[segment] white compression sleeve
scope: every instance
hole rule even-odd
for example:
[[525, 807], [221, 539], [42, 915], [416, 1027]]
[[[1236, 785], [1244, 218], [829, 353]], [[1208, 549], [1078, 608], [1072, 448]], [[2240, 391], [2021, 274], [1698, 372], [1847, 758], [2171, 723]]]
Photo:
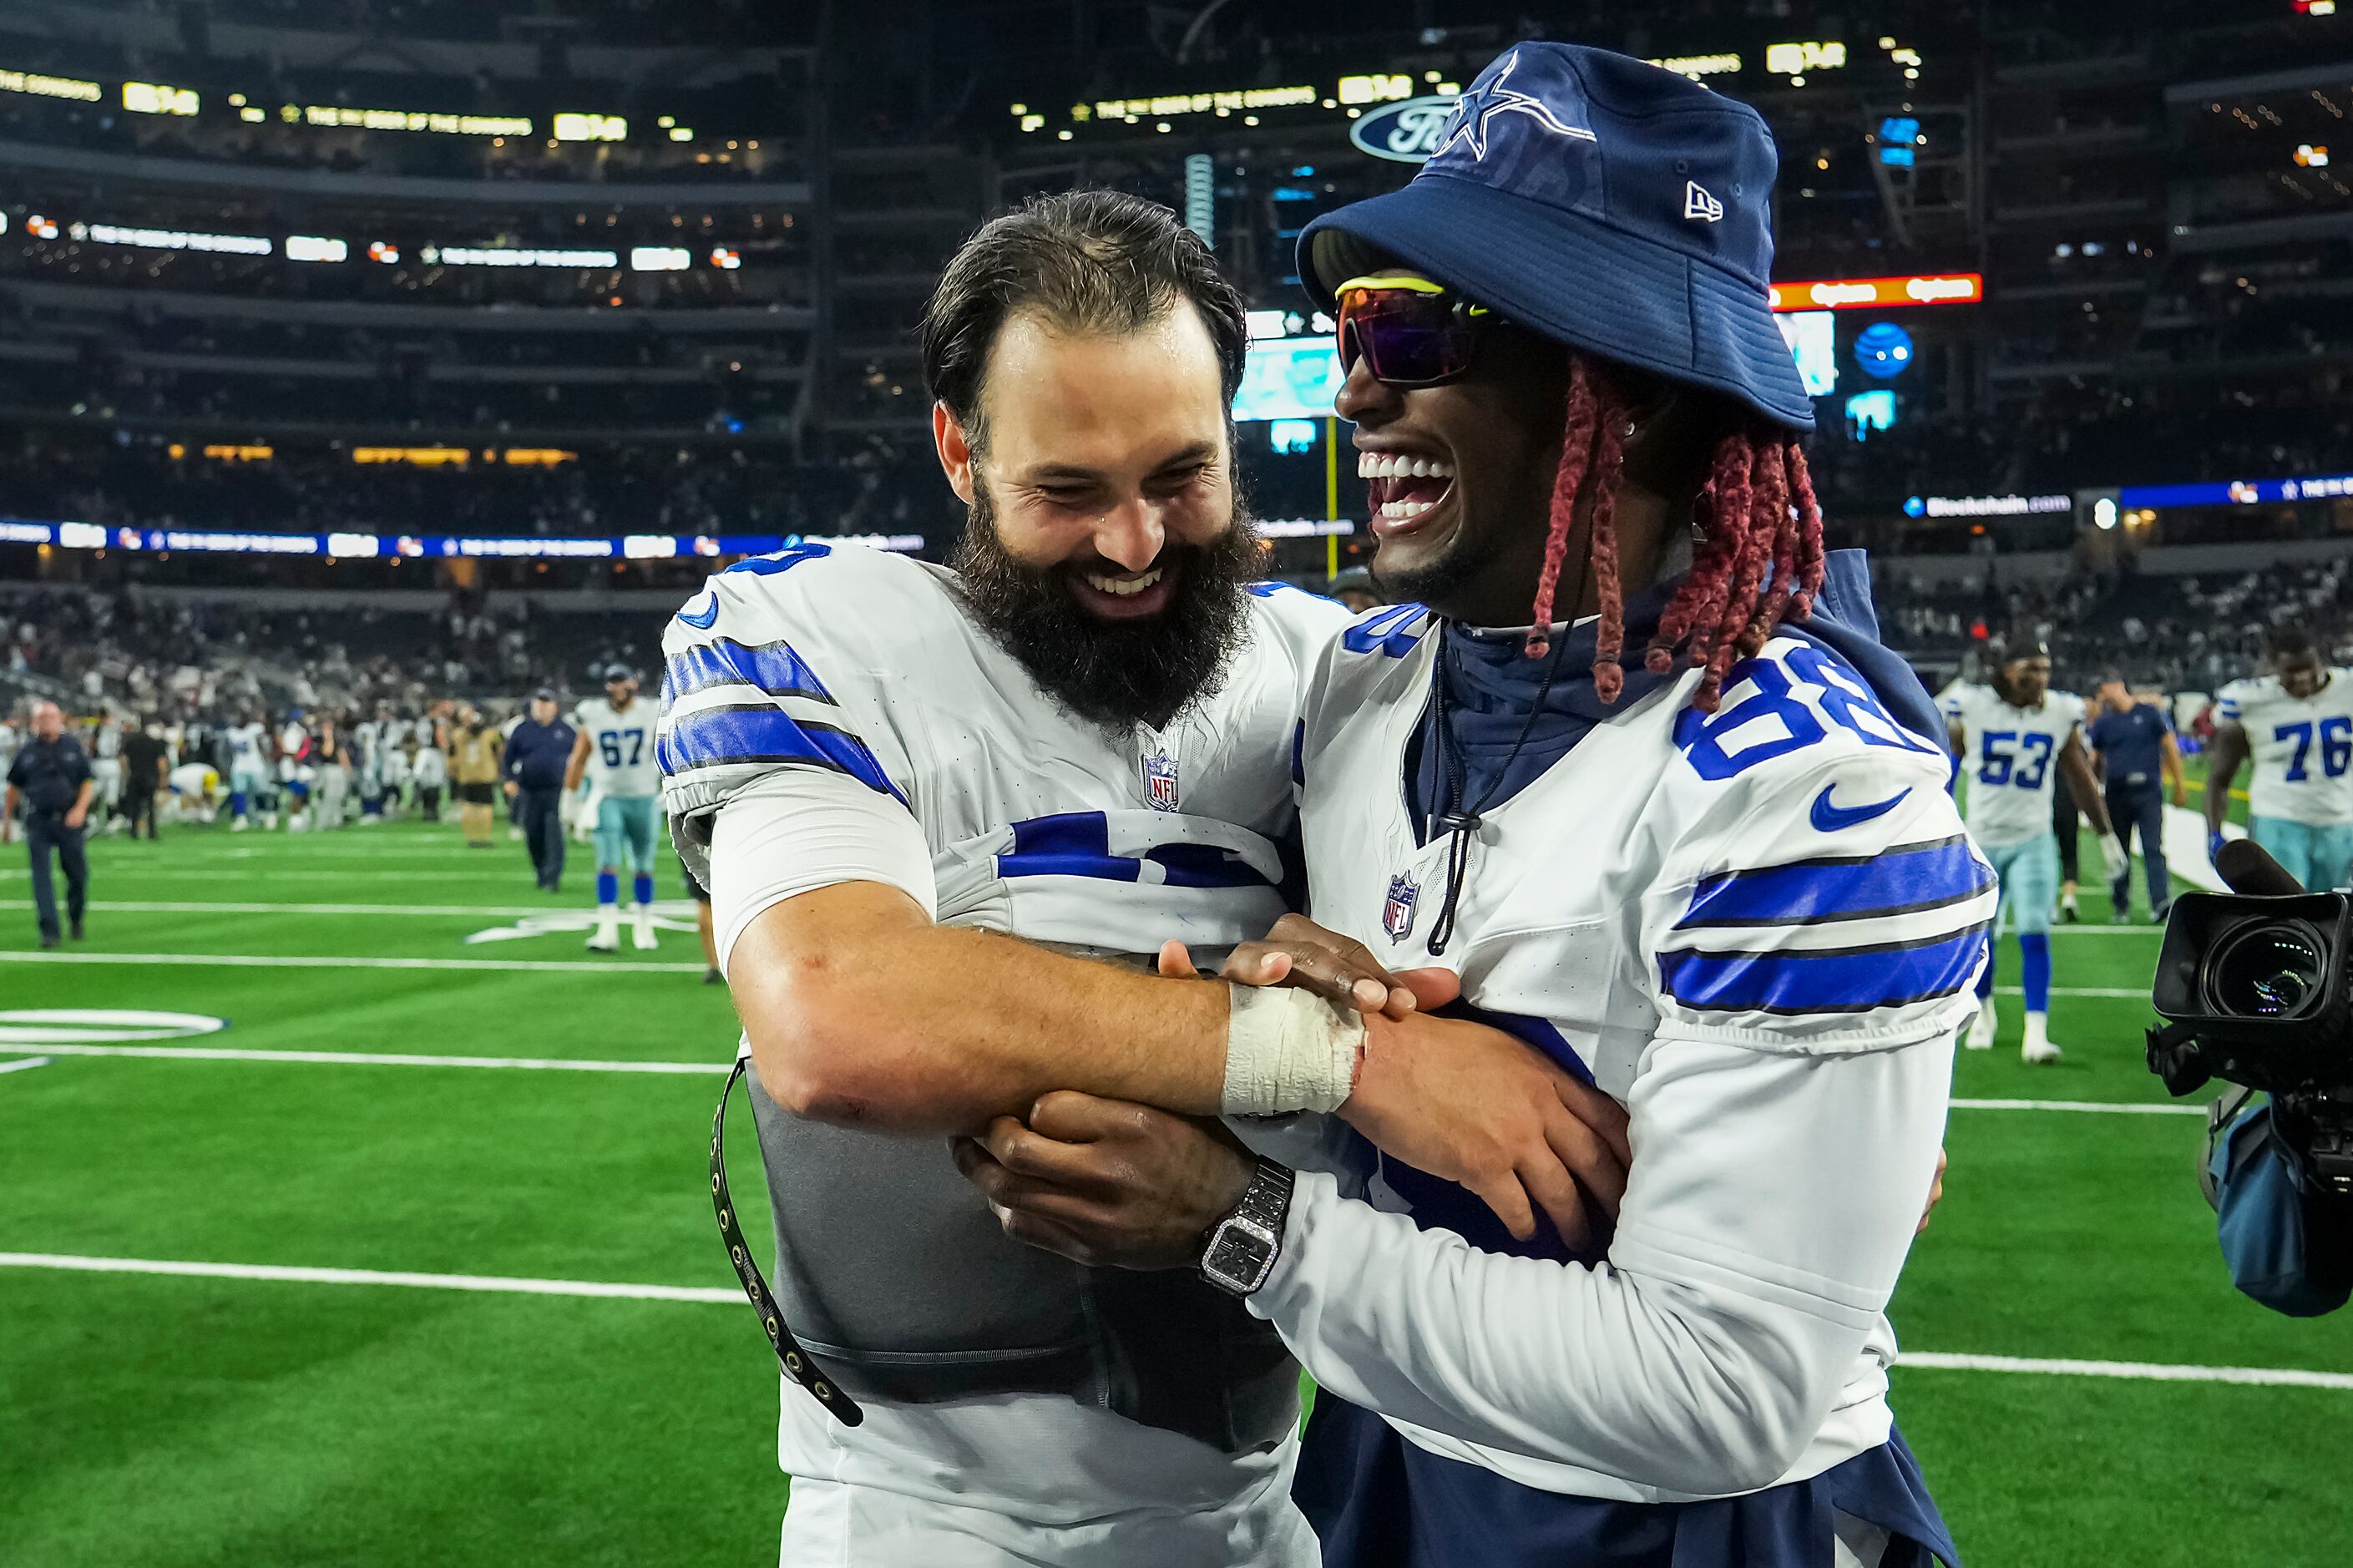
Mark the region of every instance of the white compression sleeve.
[[814, 768], [782, 769], [728, 801], [716, 814], [709, 855], [715, 943], [723, 972], [740, 934], [765, 910], [796, 895], [847, 881], [874, 881], [899, 888], [936, 917], [936, 895], [931, 858], [920, 826], [903, 805], [849, 777]]
[[1636, 1157], [1608, 1265], [1589, 1268], [1480, 1252], [1455, 1235], [1340, 1195], [1330, 1175], [1301, 1173], [1277, 1267], [1249, 1308], [1274, 1323], [1306, 1369], [1338, 1395], [1385, 1415], [1466, 1442], [1688, 1496], [1725, 1496], [1769, 1484], [1788, 1469], [1828, 1414], [1894, 1286], [1925, 1203], [1942, 1131], [1952, 1049], [1947, 1041], [1833, 1058], [1768, 1055], [1734, 1046], [1660, 1040], [1630, 1100]]

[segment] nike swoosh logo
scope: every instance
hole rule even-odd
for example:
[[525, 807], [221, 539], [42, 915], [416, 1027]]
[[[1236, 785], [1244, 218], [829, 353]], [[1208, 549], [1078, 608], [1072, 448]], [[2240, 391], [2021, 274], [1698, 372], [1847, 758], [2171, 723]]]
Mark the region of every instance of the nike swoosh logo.
[[715, 623], [719, 611], [714, 595], [712, 601], [707, 608], [699, 613], [690, 613], [682, 609], [676, 616], [677, 619], [697, 629], [710, 629]]
[[1853, 807], [1839, 807], [1832, 803], [1833, 784], [1825, 787], [1811, 804], [1810, 820], [1816, 830], [1827, 834], [1855, 826], [1884, 815], [1903, 802], [1912, 793], [1909, 786], [1883, 801]]

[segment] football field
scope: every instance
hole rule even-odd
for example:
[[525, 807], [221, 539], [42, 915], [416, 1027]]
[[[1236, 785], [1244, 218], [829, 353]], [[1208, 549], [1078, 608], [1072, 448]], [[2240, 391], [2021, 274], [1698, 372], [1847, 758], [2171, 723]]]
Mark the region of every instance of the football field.
[[[773, 1464], [776, 1368], [715, 1238], [703, 1150], [735, 1029], [723, 989], [706, 985], [677, 865], [661, 869], [669, 922], [657, 952], [582, 951], [593, 868], [577, 845], [561, 898], [534, 893], [521, 846], [467, 851], [451, 826], [408, 825], [308, 837], [170, 828], [161, 844], [99, 840], [89, 942], [37, 952], [21, 847], [0, 850], [0, 1563], [8, 1568], [266, 1568], [299, 1564], [748, 1564], [772, 1562], [786, 1484]], [[2192, 1173], [2203, 1122], [2168, 1100], [2140, 1062], [2156, 929], [2108, 924], [2105, 893], [2084, 892], [2085, 924], [2059, 928], [2052, 1031], [2063, 1062], [2023, 1068], [2013, 990], [1996, 1051], [1960, 1054], [1946, 1196], [1891, 1309], [1906, 1357], [1894, 1374], [1894, 1406], [1972, 1568], [2342, 1568], [2353, 1551], [2353, 1313], [2309, 1323], [2271, 1315], [2231, 1291]], [[767, 1235], [747, 1120], [735, 1145], [746, 1231]], [[2015, 986], [2015, 943], [2003, 943], [2001, 984]]]

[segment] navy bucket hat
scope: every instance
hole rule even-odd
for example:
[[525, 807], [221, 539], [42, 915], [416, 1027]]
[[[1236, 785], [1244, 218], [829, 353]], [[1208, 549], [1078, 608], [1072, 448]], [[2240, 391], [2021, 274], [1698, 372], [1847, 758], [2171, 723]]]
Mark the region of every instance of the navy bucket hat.
[[1300, 237], [1299, 274], [1320, 309], [1330, 305], [1337, 284], [1387, 259], [1422, 270], [1539, 335], [1685, 384], [1725, 394], [1779, 425], [1811, 430], [1814, 411], [1769, 307], [1770, 199], [1778, 157], [1759, 113], [1680, 75], [1624, 56], [1571, 44], [1519, 44], [1488, 67], [1458, 102], [1435, 153], [1404, 188], [1317, 216]]

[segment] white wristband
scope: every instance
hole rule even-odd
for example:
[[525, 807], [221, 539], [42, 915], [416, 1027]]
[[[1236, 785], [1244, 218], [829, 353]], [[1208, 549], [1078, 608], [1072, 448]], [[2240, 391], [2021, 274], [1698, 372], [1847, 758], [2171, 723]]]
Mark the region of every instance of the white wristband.
[[1229, 985], [1229, 1022], [1221, 1112], [1228, 1115], [1271, 1115], [1300, 1110], [1332, 1111], [1348, 1099], [1366, 1033], [1362, 1016], [1301, 988]]

